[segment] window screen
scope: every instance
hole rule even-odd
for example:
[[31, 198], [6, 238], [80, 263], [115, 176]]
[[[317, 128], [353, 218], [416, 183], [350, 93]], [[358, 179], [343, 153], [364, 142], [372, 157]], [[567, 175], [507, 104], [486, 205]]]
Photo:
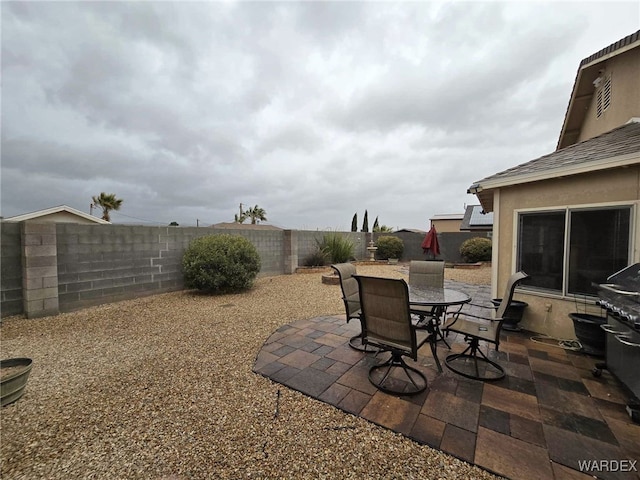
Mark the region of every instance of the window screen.
[[518, 270], [524, 270], [530, 277], [527, 286], [562, 291], [563, 260], [565, 229], [565, 211], [560, 212], [551, 212], [524, 214], [520, 214], [519, 231], [518, 260]]
[[[593, 284], [604, 283], [607, 277], [630, 264], [631, 206], [622, 207], [587, 209], [570, 209], [546, 212], [520, 213], [518, 222], [517, 267], [531, 276], [526, 286], [572, 295], [592, 295], [597, 292]], [[569, 228], [566, 232], [567, 216]]]
[[570, 232], [568, 294], [595, 294], [596, 290], [592, 284], [604, 283], [607, 277], [628, 265], [629, 256], [630, 220], [630, 208], [624, 208], [615, 209], [570, 211]]

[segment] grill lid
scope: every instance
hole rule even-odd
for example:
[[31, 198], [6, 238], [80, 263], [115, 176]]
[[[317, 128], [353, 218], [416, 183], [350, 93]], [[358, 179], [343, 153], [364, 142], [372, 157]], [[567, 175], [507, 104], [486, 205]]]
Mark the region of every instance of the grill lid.
[[613, 274], [607, 278], [607, 283], [599, 285], [606, 290], [611, 290], [615, 293], [623, 295], [630, 294], [636, 297], [640, 295], [640, 263], [636, 263], [625, 268]]
[[598, 295], [600, 299], [598, 303], [610, 313], [631, 325], [634, 328], [640, 330], [640, 263], [636, 263], [625, 268], [607, 278], [607, 283], [598, 285]]

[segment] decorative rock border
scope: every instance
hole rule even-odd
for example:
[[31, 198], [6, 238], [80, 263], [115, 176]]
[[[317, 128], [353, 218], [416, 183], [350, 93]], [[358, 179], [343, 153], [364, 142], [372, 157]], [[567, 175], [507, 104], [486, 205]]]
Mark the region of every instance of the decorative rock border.
[[334, 285], [338, 285], [340, 280], [338, 275], [336, 274], [325, 274], [323, 275], [322, 276], [322, 282], [323, 284]]
[[301, 267], [297, 267], [295, 271], [296, 274], [301, 273], [301, 274], [314, 273], [321, 273], [328, 272], [332, 271], [331, 267], [327, 266], [310, 267], [306, 267], [305, 266]]
[[478, 269], [482, 267], [483, 263], [482, 262], [479, 262], [475, 263], [455, 263], [452, 268], [459, 269]]

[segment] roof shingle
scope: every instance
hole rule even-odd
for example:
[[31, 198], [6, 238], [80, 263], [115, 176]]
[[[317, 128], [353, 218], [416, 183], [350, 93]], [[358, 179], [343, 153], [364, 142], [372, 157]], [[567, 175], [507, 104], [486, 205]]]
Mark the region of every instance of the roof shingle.
[[476, 184], [488, 181], [546, 172], [551, 173], [555, 170], [573, 166], [586, 166], [604, 160], [640, 152], [640, 124], [637, 119], [598, 136], [570, 146], [495, 174], [480, 180]]

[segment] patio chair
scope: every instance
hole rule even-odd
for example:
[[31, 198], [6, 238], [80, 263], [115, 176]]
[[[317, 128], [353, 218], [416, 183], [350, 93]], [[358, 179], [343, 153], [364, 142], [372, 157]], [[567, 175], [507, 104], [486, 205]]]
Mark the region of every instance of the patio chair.
[[[412, 260], [409, 266], [409, 286], [444, 288], [444, 262], [440, 261], [418, 261]], [[435, 307], [411, 305], [411, 313], [418, 316], [417, 326], [424, 324], [425, 317], [433, 317], [435, 314]]]
[[[418, 394], [427, 388], [427, 379], [423, 373], [407, 364], [403, 357], [407, 356], [417, 362], [419, 349], [429, 338], [430, 334], [424, 330], [416, 329], [412, 323], [409, 305], [409, 296], [406, 282], [401, 279], [395, 279], [363, 276], [355, 275], [359, 287], [360, 303], [362, 311], [363, 341], [365, 346], [371, 345], [383, 351], [392, 353], [389, 359], [370, 368], [368, 377], [371, 383], [383, 392], [399, 395], [409, 395]], [[398, 371], [397, 375], [391, 373]]]
[[444, 261], [421, 261], [411, 260], [409, 267], [409, 285], [426, 286], [430, 287], [443, 288], [444, 286]]
[[502, 325], [505, 320], [504, 315], [512, 299], [516, 286], [529, 276], [524, 272], [518, 271], [509, 278], [503, 298], [498, 308], [479, 305], [474, 306], [490, 310], [490, 316], [480, 316], [465, 312], [458, 312], [448, 319], [443, 329], [446, 333], [453, 332], [462, 334], [469, 345], [462, 353], [451, 354], [446, 357], [445, 363], [450, 370], [468, 378], [486, 381], [498, 380], [504, 378], [505, 374], [503, 367], [496, 362], [488, 358], [482, 351], [480, 347], [480, 341], [494, 344], [497, 352], [499, 347]]
[[361, 325], [361, 332], [349, 339], [349, 346], [356, 350], [366, 352], [375, 352], [376, 350], [362, 344], [362, 327], [360, 303], [358, 281], [353, 277], [356, 273], [356, 267], [350, 263], [342, 263], [330, 266], [337, 272], [340, 281], [341, 291], [346, 313], [346, 320], [348, 324], [351, 319], [358, 319]]

